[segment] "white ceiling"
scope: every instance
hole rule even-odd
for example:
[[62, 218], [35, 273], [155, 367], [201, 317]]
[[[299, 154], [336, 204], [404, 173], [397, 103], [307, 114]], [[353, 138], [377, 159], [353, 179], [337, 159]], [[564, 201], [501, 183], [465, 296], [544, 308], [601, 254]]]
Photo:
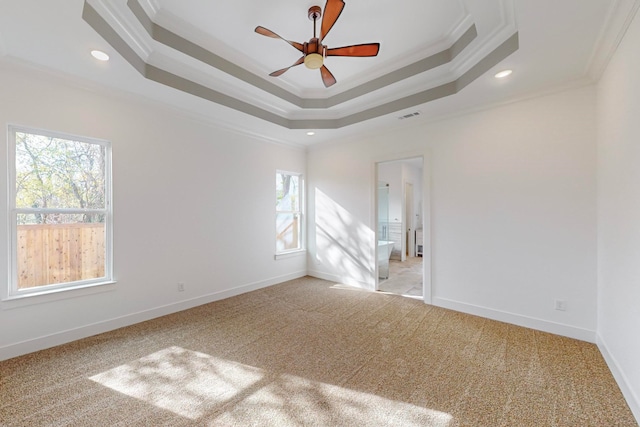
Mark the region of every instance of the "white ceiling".
[[[404, 126], [547, 91], [595, 81], [617, 43], [629, 15], [637, 8], [638, 0], [407, 0], [399, 3], [386, 0], [346, 0], [344, 11], [323, 43], [330, 47], [373, 42], [381, 43], [379, 56], [371, 58], [328, 57], [325, 63], [339, 82], [327, 90], [322, 84], [319, 71], [297, 66], [276, 79], [267, 74], [293, 64], [302, 54], [283, 41], [255, 34], [254, 28], [260, 24], [285, 38], [303, 43], [313, 36], [313, 24], [307, 17], [307, 9], [314, 4], [324, 7], [325, 0], [237, 0], [223, 3], [205, 0], [0, 0], [0, 64], [21, 63], [111, 89], [115, 89], [174, 107], [220, 125], [288, 144], [311, 145], [391, 126]], [[423, 96], [411, 96], [464, 78], [475, 78], [457, 93], [427, 102]], [[163, 84], [141, 71], [144, 66], [161, 70], [169, 79], [193, 82], [198, 89], [191, 94]], [[419, 64], [458, 43], [463, 48], [455, 57], [432, 69], [420, 69]], [[98, 62], [88, 55], [91, 49], [105, 50], [112, 58], [107, 64]], [[306, 108], [291, 101], [324, 103], [342, 97], [346, 100], [321, 108]], [[509, 78], [497, 81], [492, 74], [507, 67], [515, 71]], [[500, 48], [517, 37], [517, 49], [513, 54]], [[418, 117], [399, 121], [397, 117], [416, 111], [422, 113]], [[185, 48], [190, 43], [201, 48], [195, 56]], [[336, 126], [346, 117], [354, 117], [353, 124]], [[82, 16], [90, 9], [96, 13], [93, 17]], [[305, 136], [309, 129], [317, 131], [314, 137]], [[203, 57], [215, 59], [214, 63], [203, 63]]]
[[[442, 49], [448, 47], [450, 34], [464, 24], [470, 24], [464, 5], [460, 0], [428, 0], [405, 2], [398, 7], [389, 7], [389, 2], [347, 1], [344, 11], [329, 34], [323, 41], [329, 48], [362, 43], [381, 42], [382, 48], [377, 58], [330, 58], [325, 62], [340, 82], [340, 86], [327, 90], [321, 83], [318, 71], [309, 71], [302, 67], [292, 69], [281, 79], [274, 79], [284, 87], [300, 96], [323, 97], [363, 82], [409, 63], [411, 57], [420, 58], [434, 52], [440, 43]], [[224, 14], [211, 1], [195, 0], [184, 2], [165, 0], [157, 0], [148, 3], [158, 5], [154, 21], [182, 34], [189, 34], [221, 55], [260, 75], [291, 65], [301, 56], [297, 50], [281, 41], [256, 35], [253, 30], [258, 25], [268, 28], [287, 39], [300, 42], [308, 41], [313, 36], [313, 23], [307, 17], [309, 7], [316, 4], [324, 7], [325, 0], [279, 1], [260, 2], [253, 0], [233, 0], [230, 10], [225, 6]], [[231, 16], [237, 16], [238, 20], [230, 25]], [[495, 20], [492, 24], [501, 24]], [[402, 22], [401, 26], [394, 24]]]

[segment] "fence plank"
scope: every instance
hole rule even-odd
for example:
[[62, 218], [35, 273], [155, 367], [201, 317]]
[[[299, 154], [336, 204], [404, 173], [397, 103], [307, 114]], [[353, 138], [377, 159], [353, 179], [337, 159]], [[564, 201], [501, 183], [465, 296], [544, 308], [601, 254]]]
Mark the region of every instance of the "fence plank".
[[17, 272], [19, 289], [102, 277], [105, 273], [105, 235], [103, 223], [80, 223], [76, 224], [53, 224], [19, 225], [17, 229]]

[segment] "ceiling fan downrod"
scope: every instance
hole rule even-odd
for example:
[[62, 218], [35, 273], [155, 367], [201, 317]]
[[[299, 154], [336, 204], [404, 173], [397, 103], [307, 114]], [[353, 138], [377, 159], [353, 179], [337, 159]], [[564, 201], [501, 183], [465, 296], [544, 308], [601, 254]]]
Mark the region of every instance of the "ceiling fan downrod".
[[324, 62], [326, 48], [317, 37], [316, 22], [321, 17], [322, 13], [320, 6], [311, 6], [308, 11], [308, 18], [313, 21], [313, 38], [304, 44], [304, 63], [307, 68], [312, 69], [317, 69], [322, 67]]
[[314, 31], [314, 38], [316, 38], [317, 37], [316, 32], [316, 21], [322, 16], [322, 12], [320, 6], [311, 6], [308, 11], [308, 18], [313, 21]]

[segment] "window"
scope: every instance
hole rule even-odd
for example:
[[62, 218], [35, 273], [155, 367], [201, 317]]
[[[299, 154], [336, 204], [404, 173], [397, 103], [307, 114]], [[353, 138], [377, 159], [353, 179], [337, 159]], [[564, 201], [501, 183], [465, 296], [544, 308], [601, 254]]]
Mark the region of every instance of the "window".
[[9, 188], [10, 247], [11, 273], [9, 289], [9, 297], [23, 296], [63, 289], [82, 287], [88, 285], [112, 281], [111, 262], [111, 221], [110, 184], [111, 151], [109, 142], [11, 126], [9, 130]]
[[302, 178], [300, 174], [278, 171], [276, 173], [276, 254], [302, 250]]

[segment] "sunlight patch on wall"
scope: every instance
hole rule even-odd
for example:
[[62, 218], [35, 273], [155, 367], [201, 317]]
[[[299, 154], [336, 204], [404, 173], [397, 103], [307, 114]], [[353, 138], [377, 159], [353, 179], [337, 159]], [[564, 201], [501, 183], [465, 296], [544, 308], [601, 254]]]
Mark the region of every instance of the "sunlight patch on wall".
[[374, 284], [375, 264], [375, 234], [373, 230], [361, 222], [348, 211], [319, 189], [315, 187], [315, 215], [317, 259], [333, 271], [335, 275], [346, 277], [364, 283]]

